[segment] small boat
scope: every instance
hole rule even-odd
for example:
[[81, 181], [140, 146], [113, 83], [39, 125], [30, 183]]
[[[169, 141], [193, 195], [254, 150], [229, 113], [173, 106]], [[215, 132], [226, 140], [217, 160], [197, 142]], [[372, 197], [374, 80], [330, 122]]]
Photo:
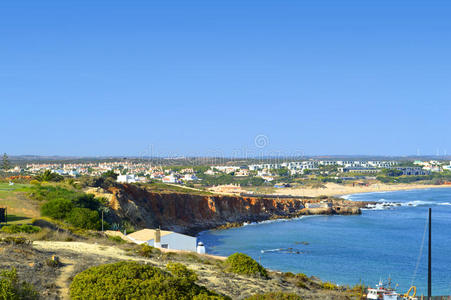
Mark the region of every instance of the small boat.
[[[367, 299], [378, 300], [419, 300], [416, 296], [416, 287], [412, 286], [406, 294], [400, 294], [396, 292], [392, 287], [391, 289], [391, 282], [389, 278], [388, 282], [388, 286], [385, 286], [382, 281], [379, 281], [375, 288], [368, 288], [367, 293]], [[413, 293], [411, 296], [410, 293], [413, 289]]]

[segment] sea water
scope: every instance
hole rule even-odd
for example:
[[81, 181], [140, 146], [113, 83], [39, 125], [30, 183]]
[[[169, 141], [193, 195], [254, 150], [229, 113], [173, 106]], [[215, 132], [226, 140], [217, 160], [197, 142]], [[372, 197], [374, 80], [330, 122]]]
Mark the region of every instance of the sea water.
[[361, 215], [345, 216], [310, 216], [289, 220], [263, 222], [225, 230], [213, 230], [200, 233], [199, 238], [206, 246], [207, 253], [227, 256], [236, 252], [246, 253], [270, 269], [317, 276], [324, 281], [331, 281], [341, 285], [354, 285], [361, 282], [367, 285], [374, 286], [380, 279], [385, 280], [390, 277], [394, 286], [398, 284], [398, 292], [406, 292], [411, 284], [416, 285], [419, 294], [427, 294], [427, 247], [428, 243], [427, 224], [428, 208], [432, 207], [432, 295], [451, 295], [451, 188], [416, 190], [357, 194], [344, 197], [351, 200], [368, 201], [377, 201], [378, 205], [369, 210], [363, 210]]

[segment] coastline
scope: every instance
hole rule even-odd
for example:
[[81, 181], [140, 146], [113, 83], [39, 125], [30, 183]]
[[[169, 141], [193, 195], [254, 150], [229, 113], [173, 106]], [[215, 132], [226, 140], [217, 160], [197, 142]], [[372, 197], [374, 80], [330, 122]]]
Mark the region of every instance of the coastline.
[[327, 183], [325, 188], [288, 188], [277, 190], [273, 195], [295, 196], [312, 197], [326, 196], [335, 197], [340, 197], [344, 195], [378, 192], [383, 192], [407, 190], [423, 189], [440, 188], [451, 188], [451, 185], [413, 184], [388, 184], [380, 183], [372, 184], [368, 186], [352, 186], [344, 185], [333, 183]]

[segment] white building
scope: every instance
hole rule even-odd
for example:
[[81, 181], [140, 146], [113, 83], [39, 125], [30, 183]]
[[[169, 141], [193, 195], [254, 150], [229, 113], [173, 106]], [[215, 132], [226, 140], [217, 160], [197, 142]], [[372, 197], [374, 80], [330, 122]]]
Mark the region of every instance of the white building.
[[175, 232], [157, 229], [142, 229], [126, 236], [129, 240], [137, 244], [146, 244], [153, 247], [160, 248], [191, 251], [197, 252], [197, 238]]
[[118, 175], [117, 180], [117, 182], [122, 183], [133, 183], [137, 182], [137, 176], [136, 178], [134, 174], [130, 175]]
[[182, 179], [184, 181], [195, 181], [200, 179], [194, 174], [188, 173], [190, 174], [185, 174]]
[[318, 164], [325, 166], [332, 166], [337, 165], [337, 162], [336, 161], [332, 161], [322, 160], [318, 162], [320, 163]]
[[173, 174], [171, 174], [162, 178], [162, 182], [167, 183], [178, 183], [180, 182], [178, 178]]

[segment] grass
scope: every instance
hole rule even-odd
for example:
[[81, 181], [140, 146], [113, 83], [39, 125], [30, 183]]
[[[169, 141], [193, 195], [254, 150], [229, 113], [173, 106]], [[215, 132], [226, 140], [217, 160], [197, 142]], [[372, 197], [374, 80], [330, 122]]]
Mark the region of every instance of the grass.
[[8, 224], [27, 224], [31, 223], [32, 219], [40, 217], [39, 206], [36, 202], [29, 199], [26, 195], [26, 191], [28, 191], [31, 185], [27, 184], [16, 184], [10, 187], [8, 183], [0, 183], [0, 207], [7, 207], [8, 220]]

